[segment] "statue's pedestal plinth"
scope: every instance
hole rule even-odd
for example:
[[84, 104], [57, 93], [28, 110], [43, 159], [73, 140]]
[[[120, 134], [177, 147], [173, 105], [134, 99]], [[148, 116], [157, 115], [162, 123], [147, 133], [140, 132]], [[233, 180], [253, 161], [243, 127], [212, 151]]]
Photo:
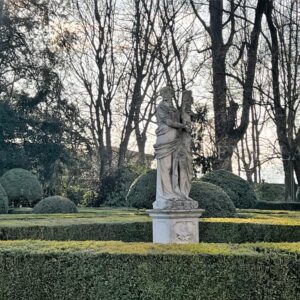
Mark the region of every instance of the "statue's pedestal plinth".
[[199, 243], [199, 218], [202, 214], [204, 210], [200, 209], [180, 210], [155, 209], [147, 211], [152, 219], [153, 235], [153, 243], [171, 244], [172, 243], [180, 244], [195, 243]]

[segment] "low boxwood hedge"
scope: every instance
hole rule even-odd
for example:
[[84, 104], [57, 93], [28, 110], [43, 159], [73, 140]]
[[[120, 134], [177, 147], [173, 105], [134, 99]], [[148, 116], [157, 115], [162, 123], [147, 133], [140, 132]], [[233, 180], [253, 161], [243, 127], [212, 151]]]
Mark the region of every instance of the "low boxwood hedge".
[[6, 300], [13, 299], [103, 299], [107, 300], [126, 299], [134, 300], [143, 299], [192, 299], [215, 300], [250, 299], [295, 300], [300, 298], [299, 280], [300, 276], [299, 261], [299, 250], [300, 244], [294, 245], [255, 244], [241, 245], [208, 244], [165, 246], [149, 244], [126, 244], [115, 242], [94, 242], [68, 243], [33, 241], [0, 242], [0, 284], [1, 298]]
[[[61, 241], [72, 240], [84, 241], [85, 240], [117, 240], [127, 242], [152, 242], [152, 222], [133, 222], [115, 223], [111, 223], [80, 224], [76, 225], [38, 226], [28, 226], [24, 227], [4, 226], [0, 226], [0, 240], [20, 240], [24, 239], [47, 240], [57, 240]], [[261, 241], [268, 242], [296, 242], [300, 241], [300, 226], [284, 225], [275, 225], [255, 223], [230, 222], [212, 221], [201, 221], [199, 225], [199, 238], [201, 242], [226, 243], [240, 243]]]
[[285, 210], [296, 211], [300, 211], [300, 203], [298, 202], [274, 202], [262, 201], [258, 201], [255, 206], [255, 209], [270, 210]]

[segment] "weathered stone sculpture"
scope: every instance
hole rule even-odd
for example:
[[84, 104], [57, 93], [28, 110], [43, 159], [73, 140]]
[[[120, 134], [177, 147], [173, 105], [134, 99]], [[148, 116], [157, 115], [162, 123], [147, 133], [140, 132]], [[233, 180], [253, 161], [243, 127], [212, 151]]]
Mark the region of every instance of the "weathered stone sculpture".
[[193, 243], [199, 241], [198, 217], [202, 214], [203, 210], [198, 209], [198, 202], [189, 197], [189, 193], [191, 188], [192, 174], [191, 132], [191, 107], [193, 100], [191, 91], [184, 91], [183, 94], [181, 110], [177, 110], [172, 103], [174, 92], [170, 87], [163, 87], [160, 92], [162, 99], [157, 108], [156, 114], [158, 127], [156, 131], [157, 139], [154, 148], [157, 161], [157, 175], [156, 200], [153, 204], [153, 209], [149, 213], [153, 220], [153, 241], [156, 243]]
[[174, 96], [174, 91], [168, 87], [164, 87], [160, 92], [163, 99], [157, 108], [156, 114], [158, 126], [156, 132], [157, 140], [154, 146], [155, 152], [155, 156], [157, 160], [157, 176], [156, 199], [153, 205], [153, 209], [188, 209], [197, 208], [198, 203], [188, 197], [191, 188], [192, 172], [191, 137], [191, 106], [193, 98], [190, 91], [185, 91], [183, 94], [182, 107], [181, 112], [174, 107], [171, 100]]

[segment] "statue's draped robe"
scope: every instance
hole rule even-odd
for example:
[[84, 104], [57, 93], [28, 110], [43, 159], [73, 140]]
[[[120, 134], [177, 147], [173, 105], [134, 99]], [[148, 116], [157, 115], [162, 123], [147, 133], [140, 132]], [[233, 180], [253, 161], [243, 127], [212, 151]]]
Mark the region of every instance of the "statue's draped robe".
[[181, 129], [171, 127], [167, 125], [167, 120], [178, 122], [180, 121], [180, 113], [173, 107], [169, 106], [162, 101], [157, 108], [156, 115], [158, 126], [156, 132], [157, 138], [155, 146], [154, 144], [155, 155], [157, 162], [157, 175], [156, 196], [156, 200], [174, 200], [182, 198], [179, 187], [179, 163], [178, 158], [181, 142]]
[[[192, 157], [192, 153], [191, 149], [192, 139], [191, 134], [183, 130], [181, 138], [182, 139], [181, 144], [179, 156], [179, 160], [180, 178], [179, 185], [181, 193], [183, 197], [183, 198], [188, 199], [191, 188], [193, 176]], [[181, 118], [182, 123], [186, 125], [191, 126], [191, 118], [190, 114], [183, 112], [182, 113]]]

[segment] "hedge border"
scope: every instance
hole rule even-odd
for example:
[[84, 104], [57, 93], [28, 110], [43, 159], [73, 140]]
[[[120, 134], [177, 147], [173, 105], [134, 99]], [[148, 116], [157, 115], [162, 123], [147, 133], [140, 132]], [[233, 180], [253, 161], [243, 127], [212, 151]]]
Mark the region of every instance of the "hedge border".
[[[152, 242], [152, 226], [151, 222], [129, 222], [127, 223], [106, 223], [51, 226], [6, 227], [0, 227], [0, 240], [20, 240], [24, 239], [53, 240], [63, 241], [70, 240], [80, 241], [89, 240], [104, 240], [102, 241], [117, 240], [127, 242]], [[300, 241], [300, 226], [286, 225], [276, 225], [248, 223], [214, 222], [199, 222], [199, 238], [201, 242], [220, 243], [241, 243], [262, 241], [267, 242], [296, 242]]]
[[14, 248], [0, 250], [0, 283], [1, 299], [47, 299], [103, 299], [107, 300], [126, 299], [136, 300], [141, 299], [195, 299], [210, 300], [220, 299], [227, 300], [250, 299], [295, 300], [300, 298], [299, 280], [300, 276], [300, 255], [296, 253], [283, 252], [257, 247], [255, 254], [226, 255], [192, 254], [170, 254], [158, 252], [149, 253], [145, 255], [129, 253], [98, 253], [87, 247], [83, 250], [73, 253], [68, 251], [67, 246], [64, 251], [56, 252], [50, 249], [45, 252], [30, 252], [30, 249]]

